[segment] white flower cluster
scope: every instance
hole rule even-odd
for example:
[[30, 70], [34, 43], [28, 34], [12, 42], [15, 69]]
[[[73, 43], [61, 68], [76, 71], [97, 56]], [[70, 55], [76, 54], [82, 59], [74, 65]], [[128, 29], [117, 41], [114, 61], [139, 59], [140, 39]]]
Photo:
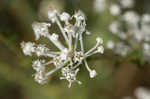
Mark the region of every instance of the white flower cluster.
[[110, 14], [114, 16], [117, 16], [121, 14], [123, 9], [133, 8], [135, 3], [135, 0], [119, 0], [115, 3], [111, 4], [109, 10], [110, 10]]
[[107, 3], [106, 0], [94, 0], [93, 4], [93, 8], [95, 11], [96, 12], [104, 12], [107, 7]]
[[135, 95], [137, 98], [138, 99], [150, 99], [150, 90], [143, 87], [140, 87], [135, 90]]
[[149, 88], [148, 88], [141, 86], [139, 87], [138, 87], [135, 89], [133, 95], [135, 96], [126, 96], [121, 99], [135, 99], [136, 96], [136, 99], [150, 99], [150, 92]]
[[[84, 51], [83, 38], [83, 34], [88, 34], [89, 36], [90, 32], [86, 30], [86, 21], [85, 16], [83, 12], [79, 10], [73, 15], [72, 16], [65, 12], [61, 13], [60, 13], [56, 10], [52, 10], [48, 12], [48, 17], [51, 22], [52, 23], [36, 22], [35, 21], [32, 25], [35, 35], [35, 40], [39, 40], [41, 38], [39, 37], [44, 37], [51, 41], [59, 50], [60, 51], [52, 51], [48, 48], [47, 48], [45, 44], [37, 44], [30, 42], [22, 42], [21, 45], [23, 52], [26, 55], [32, 56], [34, 54], [38, 56], [40, 58], [40, 56], [45, 56], [49, 58], [49, 61], [43, 60], [45, 59], [39, 59], [33, 62], [33, 68], [36, 72], [35, 77], [35, 81], [36, 81], [41, 84], [45, 84], [47, 81], [49, 76], [61, 68], [62, 76], [60, 79], [66, 79], [69, 83], [68, 87], [71, 87], [72, 82], [78, 82], [76, 83], [81, 84], [81, 82], [76, 79], [77, 74], [79, 71], [79, 65], [83, 63], [85, 64], [85, 68], [88, 70], [90, 78], [94, 78], [97, 74], [95, 70], [89, 67], [86, 59], [90, 56], [98, 53], [102, 54], [104, 53], [103, 42], [102, 38], [98, 37], [97, 37], [96, 41], [97, 41], [96, 45], [88, 51], [86, 52]], [[67, 45], [68, 46], [64, 46], [64, 45], [59, 39], [59, 35], [55, 33], [49, 33], [49, 28], [51, 27], [51, 23], [55, 24], [57, 24]], [[49, 64], [49, 66], [54, 65], [54, 69], [53, 69], [49, 71], [45, 68], [48, 66]], [[77, 20], [73, 23], [72, 25], [70, 21], [73, 19]]]
[[119, 0], [119, 2], [122, 8], [132, 8], [134, 6], [135, 2], [135, 0]]
[[116, 43], [110, 40], [110, 41], [107, 42], [106, 47], [109, 49], [113, 50], [115, 54], [117, 54], [123, 56], [123, 57], [127, 55], [131, 50], [131, 48], [127, 45], [122, 42], [120, 42]]
[[93, 7], [94, 11], [97, 12], [101, 13], [102, 12], [106, 11], [106, 9], [109, 9], [111, 14], [111, 15], [116, 16], [120, 15], [122, 10], [122, 9], [126, 9], [133, 8], [135, 3], [135, 0], [118, 0], [114, 2], [116, 3], [109, 3], [109, 1], [107, 0], [94, 0]]
[[[118, 55], [126, 56], [128, 52], [132, 51], [134, 49], [138, 49], [142, 51], [144, 57], [150, 57], [149, 50], [150, 52], [150, 43], [149, 45], [150, 39], [150, 14], [146, 14], [140, 15], [135, 11], [131, 10], [128, 10], [122, 11], [122, 8], [132, 8], [134, 5], [134, 1], [132, 0], [120, 0], [120, 2], [118, 6], [118, 11], [117, 8], [117, 4], [113, 4], [116, 6], [114, 6], [114, 11], [111, 11], [112, 10], [113, 10], [110, 6], [110, 11], [111, 13], [112, 15], [116, 16], [116, 20], [113, 21], [109, 26], [109, 28], [110, 32], [111, 32], [118, 37], [119, 37], [120, 41], [119, 43], [115, 43], [112, 41], [108, 41], [107, 46], [107, 48], [112, 49], [113, 49], [115, 53], [120, 54]], [[116, 47], [118, 46], [123, 46], [121, 47]], [[126, 52], [123, 52], [124, 51]]]
[[133, 48], [137, 48], [135, 47], [139, 46], [144, 50], [142, 50], [144, 54], [144, 55], [148, 55], [150, 56], [148, 53], [150, 51], [146, 51], [149, 49], [150, 45], [149, 46], [150, 38], [150, 15], [148, 14], [144, 14], [141, 16], [136, 13], [137, 12], [132, 11], [128, 11], [126, 12], [122, 15], [120, 15], [118, 19], [114, 21], [110, 24], [109, 29], [114, 35], [118, 36], [121, 40], [121, 42], [125, 44], [125, 43], [129, 44], [127, 46], [133, 49]]

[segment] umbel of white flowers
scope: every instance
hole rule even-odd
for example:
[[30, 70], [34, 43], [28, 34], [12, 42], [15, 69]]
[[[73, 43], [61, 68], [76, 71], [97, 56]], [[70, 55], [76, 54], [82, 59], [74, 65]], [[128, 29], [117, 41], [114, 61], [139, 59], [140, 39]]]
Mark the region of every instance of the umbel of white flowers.
[[[96, 39], [97, 42], [95, 46], [88, 51], [86, 53], [84, 50], [83, 39], [83, 35], [84, 33], [88, 35], [91, 33], [86, 29], [86, 21], [85, 16], [83, 12], [79, 10], [73, 15], [72, 16], [65, 12], [61, 13], [60, 13], [56, 10], [50, 10], [48, 13], [48, 17], [51, 22], [51, 23], [39, 22], [34, 22], [32, 25], [35, 35], [35, 40], [39, 40], [40, 37], [44, 37], [51, 41], [59, 50], [60, 51], [52, 51], [48, 48], [47, 48], [45, 44], [36, 44], [33, 42], [22, 42], [21, 45], [22, 50], [25, 55], [31, 56], [34, 54], [33, 53], [37, 55], [39, 59], [33, 61], [33, 68], [36, 72], [34, 78], [35, 76], [35, 81], [36, 81], [41, 84], [45, 84], [48, 80], [48, 77], [55, 72], [60, 69], [61, 69], [62, 77], [59, 78], [62, 79], [66, 79], [69, 83], [68, 87], [70, 88], [72, 83], [76, 82], [81, 85], [80, 81], [76, 79], [77, 73], [79, 72], [79, 68], [80, 64], [84, 63], [85, 64], [85, 68], [88, 70], [90, 78], [94, 78], [97, 74], [95, 70], [89, 67], [86, 58], [94, 54], [101, 53], [101, 55], [104, 51], [104, 49], [102, 45], [103, 41], [102, 38], [98, 37]], [[49, 33], [48, 29], [50, 28], [52, 23], [54, 24], [57, 24], [67, 45], [65, 47], [63, 43], [59, 41], [59, 37], [60, 36], [55, 33]], [[54, 65], [54, 69], [53, 69], [49, 71], [45, 68], [48, 66], [52, 66], [52, 64]], [[40, 59], [40, 56], [49, 58], [50, 62], [43, 59]], [[69, 23], [72, 19], [76, 20], [74, 24]], [[79, 48], [76, 46], [80, 46]]]
[[119, 55], [127, 57], [126, 56], [135, 49], [141, 50], [143, 58], [147, 61], [150, 62], [149, 60], [150, 56], [150, 43], [149, 45], [150, 39], [150, 14], [146, 13], [140, 15], [136, 12], [132, 10], [128, 10], [130, 11], [126, 11], [122, 14], [116, 18], [118, 20], [114, 20], [110, 25], [109, 28], [110, 32], [111, 32], [116, 36], [120, 38], [120, 41], [118, 42], [108, 41], [106, 45], [106, 46], [108, 49], [112, 49], [113, 51], [114, 52]]

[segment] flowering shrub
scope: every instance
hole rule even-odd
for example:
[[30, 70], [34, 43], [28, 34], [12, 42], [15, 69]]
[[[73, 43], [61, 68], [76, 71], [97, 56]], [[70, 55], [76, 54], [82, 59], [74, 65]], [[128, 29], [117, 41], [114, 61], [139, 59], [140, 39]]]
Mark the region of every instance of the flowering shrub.
[[[88, 70], [90, 78], [94, 78], [97, 74], [95, 70], [90, 68], [88, 65], [87, 60], [88, 57], [94, 54], [100, 53], [101, 55], [104, 51], [104, 49], [102, 45], [103, 41], [102, 38], [98, 37], [96, 39], [97, 42], [95, 46], [88, 51], [86, 52], [84, 51], [83, 36], [84, 33], [90, 36], [90, 32], [86, 30], [86, 21], [85, 16], [83, 12], [79, 10], [73, 15], [72, 16], [65, 12], [61, 13], [61, 14], [56, 10], [50, 10], [48, 13], [48, 17], [51, 22], [52, 23], [38, 22], [34, 22], [32, 25], [35, 35], [35, 40], [39, 40], [41, 38], [39, 37], [44, 37], [51, 41], [59, 50], [60, 51], [52, 51], [48, 48], [47, 48], [45, 44], [36, 44], [33, 42], [22, 42], [21, 45], [22, 50], [25, 55], [31, 56], [35, 53], [37, 55], [39, 59], [35, 60], [32, 65], [33, 68], [36, 72], [34, 77], [37, 82], [41, 84], [45, 84], [48, 80], [48, 77], [55, 72], [60, 69], [61, 69], [61, 74], [63, 75], [59, 78], [62, 79], [66, 79], [69, 83], [68, 87], [70, 88], [72, 83], [76, 81], [79, 85], [80, 84], [82, 83], [76, 78], [78, 71], [79, 73], [79, 68], [80, 64], [84, 63], [85, 64], [85, 68]], [[65, 45], [59, 40], [59, 35], [55, 33], [49, 33], [49, 29], [53, 23], [54, 24], [56, 23], [60, 30], [63, 36], [67, 46], [63, 46]], [[52, 64], [54, 65], [54, 69], [53, 69], [49, 71], [45, 68], [48, 66], [52, 66]], [[49, 58], [49, 62], [44, 59], [40, 59], [41, 57], [42, 56]], [[70, 21], [72, 20], [75, 19], [75, 21], [72, 25]], [[80, 46], [79, 48], [77, 47]]]

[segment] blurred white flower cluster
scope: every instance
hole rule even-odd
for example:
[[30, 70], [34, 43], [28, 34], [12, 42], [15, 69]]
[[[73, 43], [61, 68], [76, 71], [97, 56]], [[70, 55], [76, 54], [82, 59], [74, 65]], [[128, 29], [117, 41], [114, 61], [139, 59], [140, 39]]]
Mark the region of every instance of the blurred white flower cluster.
[[115, 16], [121, 14], [121, 10], [124, 9], [129, 9], [134, 7], [135, 1], [133, 0], [116, 0], [115, 3], [113, 3], [108, 0], [94, 0], [93, 4], [93, 8], [95, 12], [97, 12], [101, 13], [105, 11], [107, 10], [105, 9], [109, 9], [111, 14]]
[[137, 98], [138, 99], [150, 99], [150, 90], [143, 87], [140, 87], [135, 90], [135, 95]]
[[95, 12], [104, 12], [107, 7], [107, 3], [106, 0], [94, 0], [93, 4], [93, 8]]
[[[33, 42], [22, 42], [21, 45], [22, 50], [25, 55], [32, 56], [33, 54], [37, 55], [39, 59], [33, 61], [33, 69], [36, 71], [35, 76], [35, 81], [36, 81], [41, 84], [45, 84], [48, 80], [49, 76], [58, 70], [61, 69], [62, 78], [61, 76], [60, 79], [64, 79], [68, 81], [69, 83], [68, 87], [70, 88], [72, 83], [76, 82], [81, 85], [81, 82], [77, 80], [76, 76], [79, 71], [79, 66], [83, 63], [85, 64], [85, 68], [88, 70], [90, 78], [94, 78], [97, 74], [95, 70], [89, 67], [86, 59], [90, 56], [98, 53], [103, 54], [104, 50], [103, 45], [102, 47], [103, 42], [102, 38], [98, 37], [96, 39], [97, 42], [95, 46], [86, 52], [84, 51], [83, 36], [85, 34], [90, 36], [90, 32], [86, 30], [86, 20], [85, 16], [83, 12], [79, 10], [80, 11], [75, 12], [75, 14], [71, 16], [71, 15], [65, 12], [61, 13], [56, 10], [50, 10], [48, 13], [48, 17], [51, 22], [52, 23], [38, 22], [34, 22], [32, 25], [35, 35], [35, 40], [39, 40], [41, 38], [39, 37], [44, 37], [51, 41], [59, 50], [60, 51], [52, 51], [44, 44], [36, 44]], [[55, 33], [49, 33], [49, 28], [50, 28], [52, 24], [57, 24], [60, 30], [65, 41], [65, 43], [60, 41], [59, 39], [59, 35]], [[47, 67], [54, 65], [54, 69], [48, 71]], [[43, 56], [50, 59], [49, 60], [49, 61], [42, 59]], [[71, 22], [72, 20], [76, 20], [75, 21], [72, 25]]]
[[[143, 54], [146, 55], [150, 56], [149, 52], [150, 50], [150, 44], [149, 46], [150, 38], [150, 15], [148, 14], [139, 15], [134, 11], [126, 11], [125, 13], [119, 16], [117, 20], [114, 21], [110, 24], [109, 29], [113, 34], [120, 38], [121, 42], [122, 42], [122, 46], [127, 46], [131, 49], [137, 48], [137, 47], [141, 49], [142, 47]], [[108, 41], [108, 49], [110, 45], [110, 44]], [[112, 44], [114, 45], [119, 45], [117, 44]], [[112, 41], [110, 42], [112, 43]]]
[[132, 96], [126, 96], [121, 99], [135, 99], [136, 96], [136, 99], [150, 99], [150, 90], [144, 87], [139, 87], [135, 89], [134, 92], [134, 97]]
[[123, 9], [129, 9], [134, 7], [135, 1], [133, 0], [119, 0], [115, 3], [111, 4], [109, 10], [110, 8], [110, 12], [112, 14], [110, 15], [117, 16], [121, 14]]
[[[143, 53], [143, 57], [147, 60], [150, 56], [149, 51], [150, 53], [150, 43], [149, 45], [150, 39], [150, 14], [144, 14], [140, 15], [135, 11], [131, 9], [134, 6], [134, 0], [118, 0], [121, 2], [114, 4], [113, 3], [113, 7], [110, 7], [110, 11], [111, 15], [115, 16], [116, 17], [113, 21], [109, 26], [109, 31], [111, 32], [120, 39], [120, 42], [108, 41], [107, 44], [107, 48], [110, 49], [111, 49], [116, 53], [122, 56], [126, 56], [128, 52], [130, 52], [134, 50], [134, 49], [138, 49], [139, 50]], [[126, 10], [122, 10], [125, 9], [126, 7]], [[130, 9], [128, 9], [129, 7]]]

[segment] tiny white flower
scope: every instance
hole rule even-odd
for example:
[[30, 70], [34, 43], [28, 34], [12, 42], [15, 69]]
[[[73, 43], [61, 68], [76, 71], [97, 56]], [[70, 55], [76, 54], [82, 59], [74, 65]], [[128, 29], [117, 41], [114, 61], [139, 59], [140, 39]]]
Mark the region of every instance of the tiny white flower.
[[73, 59], [76, 64], [76, 62], [80, 62], [84, 59], [83, 55], [84, 57], [84, 53], [82, 51], [78, 52], [74, 51], [76, 52], [73, 54], [75, 54]]
[[139, 42], [143, 40], [143, 33], [140, 32], [142, 31], [137, 31], [137, 32], [134, 36], [135, 39]]
[[66, 48], [61, 52], [60, 56], [62, 60], [67, 60], [69, 52], [70, 51]]
[[87, 36], [88, 35], [91, 35], [91, 32], [90, 31], [86, 31]]
[[75, 33], [76, 33], [74, 26], [71, 24], [69, 24], [65, 26], [64, 31], [68, 33], [69, 35], [71, 33], [72, 36], [75, 37]]
[[114, 34], [116, 34], [120, 32], [120, 23], [117, 21], [113, 21], [109, 26], [109, 30]]
[[145, 56], [149, 56], [150, 55], [149, 51], [150, 53], [150, 44], [146, 43], [143, 44], [143, 50], [142, 48], [143, 52], [143, 53]]
[[80, 10], [78, 10], [74, 15], [74, 16], [76, 20], [85, 20], [85, 16], [83, 12]]
[[104, 47], [103, 46], [99, 46], [97, 49], [97, 53], [98, 52], [102, 54], [104, 53]]
[[43, 84], [47, 83], [48, 78], [45, 76], [43, 72], [38, 72], [36, 73], [34, 78], [37, 83], [38, 81], [38, 83], [43, 85]]
[[48, 53], [49, 49], [45, 47], [45, 45], [40, 44], [36, 47], [35, 51], [36, 50], [35, 52], [37, 55], [38, 56], [46, 55]]
[[57, 41], [59, 37], [56, 33], [54, 33], [51, 35], [51, 39], [55, 41]]
[[48, 11], [48, 17], [51, 21], [53, 24], [56, 20], [56, 17], [58, 16], [56, 16], [58, 12], [56, 11], [58, 10], [52, 10]]
[[90, 78], [94, 78], [97, 74], [98, 73], [94, 70], [91, 70], [90, 73]]
[[124, 19], [122, 20], [124, 20], [128, 23], [132, 25], [137, 25], [139, 20], [140, 20], [140, 18], [138, 14], [136, 12], [132, 11], [129, 11], [125, 13], [122, 18]]
[[38, 60], [40, 59], [33, 61], [33, 64], [32, 65], [34, 70], [38, 71], [37, 72], [41, 71], [44, 72], [45, 70], [45, 66], [42, 65], [45, 63], [45, 60]]
[[46, 37], [48, 34], [48, 27], [50, 27], [52, 25], [48, 23], [45, 23], [33, 22], [32, 27], [34, 31], [36, 38], [37, 41], [40, 37], [41, 36], [42, 36]]
[[132, 8], [134, 5], [134, 0], [120, 0], [121, 7], [126, 8]]
[[64, 67], [63, 69], [62, 67], [61, 73], [62, 71], [62, 76], [64, 76], [59, 78], [62, 79], [66, 79], [69, 83], [68, 87], [70, 88], [72, 83], [74, 82], [78, 82], [76, 83], [81, 84], [81, 82], [76, 79], [77, 74], [79, 71], [78, 67], [75, 71], [70, 69], [69, 67]]
[[97, 37], [96, 39], [97, 43], [102, 44], [103, 43], [103, 39], [101, 37]]
[[142, 22], [147, 23], [149, 23], [150, 21], [150, 15], [148, 14], [144, 14], [142, 17]]
[[62, 61], [62, 57], [58, 56], [56, 57], [54, 57], [53, 62], [53, 63], [57, 69], [60, 65], [62, 65], [64, 61], [63, 59]]
[[108, 41], [106, 46], [107, 46], [108, 49], [113, 49], [115, 45], [113, 41]]
[[150, 45], [148, 43], [144, 43], [143, 46], [144, 50], [150, 50]]
[[26, 55], [32, 56], [32, 54], [35, 50], [35, 46], [34, 48], [35, 44], [36, 43], [26, 42], [28, 43], [22, 42], [21, 45], [22, 50], [23, 48], [23, 53]]
[[94, 5], [93, 6], [95, 11], [97, 12], [101, 12], [105, 11], [105, 10], [107, 7], [106, 0], [94, 0]]
[[60, 20], [66, 22], [68, 22], [70, 19], [70, 15], [68, 13], [64, 12], [60, 15]]
[[111, 5], [110, 9], [110, 13], [114, 16], [116, 16], [120, 14], [121, 12], [120, 6], [116, 4], [112, 4], [114, 5]]

